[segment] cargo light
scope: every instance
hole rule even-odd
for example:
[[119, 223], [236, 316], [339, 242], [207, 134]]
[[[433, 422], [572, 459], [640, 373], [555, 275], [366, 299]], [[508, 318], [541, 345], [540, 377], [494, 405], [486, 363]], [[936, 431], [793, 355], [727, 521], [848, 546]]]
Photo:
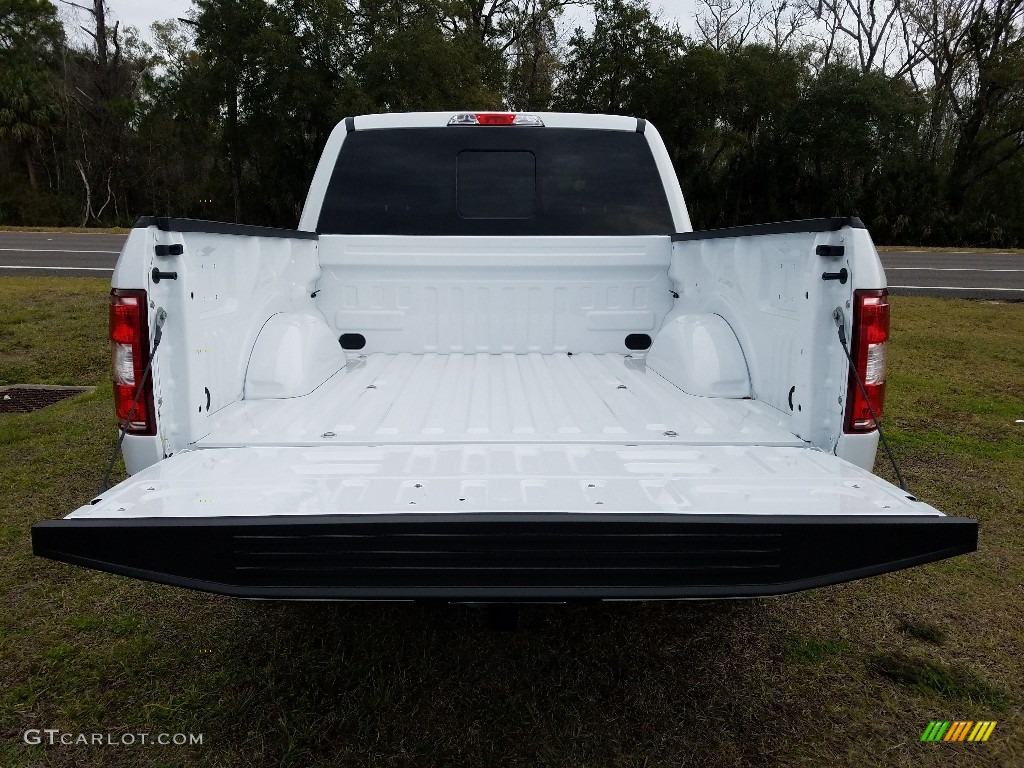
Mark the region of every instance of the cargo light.
[[447, 125], [506, 126], [510, 125], [543, 127], [544, 123], [538, 116], [530, 114], [514, 113], [498, 113], [492, 112], [470, 113], [466, 112], [453, 115]]
[[858, 290], [854, 291], [853, 326], [851, 344], [852, 358], [863, 383], [865, 392], [862, 392], [852, 371], [848, 381], [848, 406], [846, 412], [844, 430], [849, 433], [860, 433], [873, 431], [876, 427], [872, 412], [880, 419], [883, 411], [887, 362], [887, 344], [890, 333], [890, 316], [887, 290]]
[[118, 420], [127, 434], [152, 435], [156, 434], [154, 417], [152, 379], [145, 375], [149, 360], [148, 316], [146, 290], [113, 289], [110, 298], [109, 323], [115, 408]]

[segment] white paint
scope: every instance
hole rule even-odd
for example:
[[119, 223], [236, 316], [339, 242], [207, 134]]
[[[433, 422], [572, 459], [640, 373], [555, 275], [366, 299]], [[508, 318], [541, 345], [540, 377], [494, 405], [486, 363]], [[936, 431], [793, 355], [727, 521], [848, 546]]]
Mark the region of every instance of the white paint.
[[[158, 436], [126, 439], [124, 455], [129, 472], [139, 472], [154, 455], [163, 456], [178, 452], [207, 433], [210, 416], [243, 396], [245, 374], [257, 336], [269, 318], [278, 313], [317, 313], [311, 294], [319, 273], [315, 240], [190, 232], [162, 232], [154, 226], [133, 229], [111, 280], [117, 288], [147, 288], [151, 329], [158, 308], [167, 312], [162, 341], [153, 366], [154, 395], [158, 405]], [[184, 244], [182, 256], [156, 257], [156, 244]], [[178, 272], [177, 280], [150, 281], [153, 267]]]
[[898, 487], [832, 455], [799, 447], [731, 446], [703, 447], [536, 444], [510, 445], [249, 447], [185, 451], [152, 466], [105, 493], [96, 504], [82, 506], [69, 517], [119, 519], [239, 516], [482, 512], [661, 513], [680, 515], [899, 515], [927, 517], [941, 514], [927, 504], [910, 501]]
[[845, 433], [840, 436], [834, 451], [835, 455], [855, 465], [870, 471], [873, 467], [877, 453], [879, 442], [879, 434], [877, 430], [863, 433]]
[[692, 224], [680, 185], [671, 158], [660, 134], [654, 126], [648, 122], [644, 134], [653, 155], [656, 166], [663, 181], [674, 223], [676, 232], [681, 233], [693, 231]]
[[655, 339], [647, 358], [648, 367], [685, 392], [695, 396], [721, 398], [745, 398], [750, 396], [751, 390], [746, 362], [735, 334], [724, 319], [714, 314], [687, 314], [679, 316], [664, 326]]
[[[354, 118], [355, 130], [430, 128], [444, 127], [453, 130], [460, 130], [460, 126], [450, 126], [449, 122], [453, 115], [465, 110], [452, 110], [425, 112], [398, 112], [361, 115]], [[572, 128], [632, 132], [636, 131], [636, 118], [627, 116], [529, 111], [529, 113], [540, 117], [544, 124], [539, 130], [546, 128]], [[500, 131], [502, 127], [493, 127], [492, 130]]]
[[255, 343], [245, 376], [244, 399], [291, 398], [307, 395], [346, 365], [346, 361], [337, 339], [320, 313], [313, 314], [281, 313], [271, 317], [261, 330]]
[[671, 245], [668, 236], [618, 237], [436, 237], [325, 235], [320, 237], [318, 253], [321, 270], [316, 303], [338, 335], [351, 331], [366, 335], [366, 353], [485, 353], [628, 352], [624, 341], [629, 333], [655, 333], [672, 304], [668, 272]]
[[322, 152], [309, 187], [298, 225], [298, 229], [304, 231], [316, 231], [323, 202], [341, 146], [347, 134], [347, 129], [344, 121], [337, 124], [330, 134]]
[[[776, 409], [789, 432], [828, 452], [839, 450], [848, 380], [848, 366], [831, 316], [840, 307], [848, 328], [852, 326], [850, 303], [854, 289], [885, 288], [885, 277], [867, 230], [846, 228], [838, 232], [780, 234], [675, 242], [669, 274], [673, 288], [680, 296], [668, 318], [691, 314], [714, 314], [722, 317], [736, 335], [748, 368], [753, 398]], [[844, 245], [843, 258], [816, 256], [817, 245]], [[822, 281], [824, 271], [836, 272], [845, 266], [854, 276], [844, 285], [837, 280]], [[860, 449], [849, 456], [869, 469], [875, 457]]]
[[[885, 287], [881, 266], [866, 230], [757, 236], [674, 243], [667, 237], [557, 237], [539, 238], [326, 236], [317, 241], [161, 231], [133, 230], [114, 274], [114, 285], [148, 289], [151, 321], [161, 308], [168, 316], [153, 372], [160, 435], [126, 440], [126, 463], [137, 475], [76, 515], [162, 516], [476, 510], [645, 511], [771, 514], [938, 514], [868, 472], [874, 457], [872, 438], [840, 439], [848, 369], [830, 316], [837, 306], [847, 315], [853, 289]], [[705, 318], [690, 325], [688, 343], [663, 345], [652, 355], [660, 370], [679, 368], [690, 394], [657, 373], [642, 353], [626, 354], [625, 335], [688, 327], [687, 315]], [[345, 132], [342, 124], [332, 135], [316, 172], [300, 226], [312, 231]], [[678, 229], [690, 228], [682, 196], [658, 133], [650, 125], [645, 133], [661, 171]], [[545, 124], [635, 131], [633, 118], [543, 114]], [[451, 113], [357, 118], [358, 128], [445, 123]], [[368, 345], [338, 372], [337, 335], [363, 332]], [[845, 245], [841, 260], [816, 256], [816, 245]], [[185, 244], [181, 257], [155, 257], [156, 245]], [[845, 285], [819, 277], [844, 266], [854, 275]], [[152, 268], [178, 271], [178, 279], [150, 283]]]
[[801, 446], [775, 410], [754, 400], [697, 397], [683, 392], [647, 367], [643, 358], [614, 354], [410, 354], [358, 356], [350, 353], [349, 366], [305, 397], [276, 400], [246, 400], [235, 402], [209, 417], [208, 434], [196, 443], [200, 447], [238, 447], [250, 445], [403, 445], [529, 443], [704, 445], [751, 444]]

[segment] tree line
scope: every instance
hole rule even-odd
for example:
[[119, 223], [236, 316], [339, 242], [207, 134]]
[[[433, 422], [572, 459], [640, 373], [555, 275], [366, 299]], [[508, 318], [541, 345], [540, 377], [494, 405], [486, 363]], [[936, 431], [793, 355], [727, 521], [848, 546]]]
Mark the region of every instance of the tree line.
[[665, 139], [698, 228], [820, 216], [859, 214], [880, 242], [1024, 247], [1024, 0], [699, 0], [694, 33], [688, 35], [653, 12], [645, 0], [195, 0], [187, 17], [155, 23], [147, 37], [121, 25], [104, 0], [0, 0], [0, 225], [124, 225], [147, 213], [294, 227], [319, 153], [333, 127], [343, 116], [382, 111], [492, 109], [625, 113], [650, 119]]

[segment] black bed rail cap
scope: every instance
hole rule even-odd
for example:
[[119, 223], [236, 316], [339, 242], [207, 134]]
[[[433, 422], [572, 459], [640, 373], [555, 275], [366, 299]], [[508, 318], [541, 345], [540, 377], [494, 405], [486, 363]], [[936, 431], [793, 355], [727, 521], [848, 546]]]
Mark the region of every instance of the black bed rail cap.
[[837, 231], [845, 227], [857, 229], [866, 229], [862, 220], [857, 216], [809, 219], [738, 226], [716, 229], [672, 234], [672, 242], [764, 235], [825, 232]]
[[136, 221], [135, 228], [155, 226], [161, 231], [174, 232], [192, 232], [246, 236], [272, 237], [313, 240], [318, 239], [318, 234], [314, 232], [214, 221], [180, 218], [145, 216]]

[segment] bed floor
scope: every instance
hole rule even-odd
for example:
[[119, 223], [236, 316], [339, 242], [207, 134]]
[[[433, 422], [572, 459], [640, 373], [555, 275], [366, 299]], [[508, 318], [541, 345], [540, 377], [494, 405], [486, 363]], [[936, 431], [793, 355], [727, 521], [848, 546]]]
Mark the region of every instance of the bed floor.
[[272, 445], [362, 445], [470, 443], [648, 444], [802, 446], [806, 443], [784, 429], [779, 412], [756, 401], [707, 398], [688, 395], [646, 367], [643, 357], [618, 354], [447, 354], [376, 354], [350, 358], [348, 365], [307, 396], [289, 399], [239, 400], [211, 416], [212, 428], [196, 447]]

